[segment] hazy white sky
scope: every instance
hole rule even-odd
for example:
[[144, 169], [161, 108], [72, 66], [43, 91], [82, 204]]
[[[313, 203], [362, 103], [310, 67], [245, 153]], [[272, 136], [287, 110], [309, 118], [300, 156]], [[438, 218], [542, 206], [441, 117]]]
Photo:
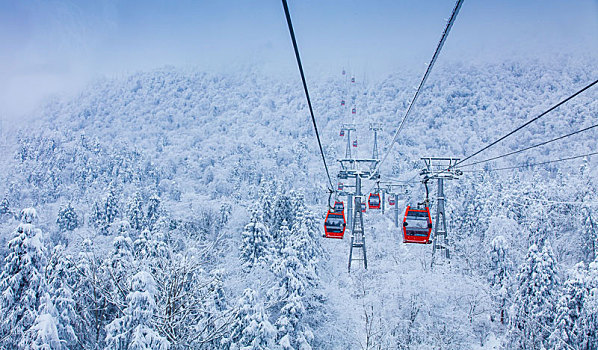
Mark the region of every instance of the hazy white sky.
[[[96, 77], [120, 75], [167, 65], [195, 67], [205, 70], [229, 72], [255, 66], [267, 74], [298, 74], [281, 4], [279, 0], [184, 1], [121, 1], [115, 0], [93, 1], [32, 1], [0, 0], [0, 118], [6, 123], [30, 112], [49, 96], [76, 91]], [[431, 56], [454, 5], [454, 0], [361, 0], [288, 0], [307, 74], [331, 74], [345, 67], [374, 78], [405, 69], [421, 69]], [[548, 57], [564, 53], [598, 56], [598, 0], [500, 0], [466, 0], [439, 60], [479, 62], [535, 57]]]

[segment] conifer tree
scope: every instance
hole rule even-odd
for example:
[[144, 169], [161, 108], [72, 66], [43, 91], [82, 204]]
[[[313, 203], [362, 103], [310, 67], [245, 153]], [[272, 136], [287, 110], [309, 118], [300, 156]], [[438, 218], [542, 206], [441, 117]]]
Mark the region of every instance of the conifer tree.
[[152, 229], [158, 221], [160, 217], [160, 208], [161, 200], [159, 196], [154, 194], [149, 198], [148, 202], [146, 218], [146, 227]]
[[154, 323], [154, 316], [156, 308], [155, 300], [156, 290], [156, 284], [152, 276], [148, 272], [142, 271], [134, 275], [131, 282], [131, 290], [128, 294], [126, 300], [126, 306], [123, 316], [117, 318], [107, 325], [107, 333], [106, 340], [107, 348], [123, 350], [129, 349], [142, 350], [164, 350], [169, 348], [169, 342], [155, 330]]
[[0, 203], [0, 216], [5, 215], [3, 214], [8, 214], [10, 210], [10, 205], [8, 200], [5, 196]]
[[5, 257], [0, 275], [0, 311], [2, 315], [0, 322], [0, 345], [7, 349], [14, 348], [22, 341], [24, 332], [32, 326], [37, 318], [40, 301], [46, 290], [46, 282], [44, 276], [44, 270], [46, 263], [46, 256], [41, 229], [36, 229], [33, 223], [37, 215], [35, 209], [27, 208], [22, 211], [21, 222], [16, 229], [13, 237], [8, 243], [8, 255]]
[[71, 231], [79, 226], [78, 220], [78, 216], [71, 204], [72, 203], [68, 203], [65, 207], [61, 207], [59, 210], [58, 215], [56, 222], [59, 226], [59, 230], [63, 232], [66, 231]]
[[58, 328], [57, 312], [48, 293], [44, 293], [40, 300], [40, 303], [37, 316], [33, 324], [25, 333], [19, 344], [20, 349], [58, 350], [67, 349], [66, 345], [62, 341], [59, 337]]
[[242, 234], [241, 259], [244, 270], [248, 271], [250, 269], [257, 263], [267, 261], [270, 257], [273, 251], [273, 241], [268, 228], [264, 225], [262, 216], [258, 209], [254, 209], [252, 212], [252, 216], [250, 222], [246, 225]]
[[53, 299], [53, 304], [56, 310], [57, 329], [58, 335], [62, 342], [68, 347], [75, 347], [78, 343], [79, 339], [76, 332], [83, 333], [89, 330], [83, 327], [83, 320], [77, 311], [78, 306], [75, 300], [73, 289], [78, 283], [76, 269], [72, 257], [65, 254], [63, 246], [57, 245], [53, 250], [46, 269], [49, 296]]
[[273, 349], [276, 334], [276, 330], [269, 321], [262, 304], [257, 300], [257, 296], [255, 291], [251, 289], [246, 289], [236, 305], [237, 313], [230, 327], [227, 335], [221, 340], [221, 348], [225, 349], [262, 350]]
[[584, 334], [582, 321], [584, 314], [584, 308], [589, 292], [587, 282], [587, 271], [582, 261], [573, 268], [568, 279], [564, 284], [556, 307], [556, 314], [554, 324], [554, 328], [550, 336], [549, 343], [551, 349], [563, 349], [574, 348], [583, 342]]
[[547, 347], [554, 316], [554, 307], [559, 286], [555, 262], [550, 244], [546, 241], [541, 252], [535, 243], [530, 247], [517, 276], [516, 291], [510, 313], [509, 331], [507, 335], [507, 346], [511, 348], [532, 349]]
[[140, 193], [138, 193], [130, 199], [127, 206], [127, 218], [130, 224], [132, 229], [137, 230], [142, 230], [145, 226], [145, 217], [143, 209], [143, 200]]
[[[489, 253], [490, 262], [489, 271], [490, 292], [492, 298], [495, 303], [498, 310], [498, 319], [501, 323], [505, 323], [507, 318], [506, 311], [508, 300], [510, 293], [510, 262], [507, 255], [508, 253], [508, 244], [505, 238], [499, 235], [494, 238], [491, 243], [491, 247]], [[490, 318], [494, 319], [494, 315]]]
[[313, 334], [310, 328], [304, 320], [306, 311], [304, 303], [304, 299], [308, 282], [307, 271], [301, 262], [297, 257], [295, 250], [291, 247], [282, 249], [280, 258], [273, 265], [273, 271], [279, 279], [279, 283], [268, 291], [268, 296], [272, 304], [280, 311], [275, 324], [277, 329], [277, 343], [284, 349], [311, 349], [310, 343], [313, 341]]

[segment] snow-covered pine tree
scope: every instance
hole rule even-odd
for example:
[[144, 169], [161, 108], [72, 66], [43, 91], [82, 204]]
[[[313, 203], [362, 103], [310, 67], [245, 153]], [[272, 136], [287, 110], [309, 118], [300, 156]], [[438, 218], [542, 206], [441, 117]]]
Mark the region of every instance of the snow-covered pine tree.
[[93, 226], [102, 234], [107, 235], [108, 233], [108, 225], [106, 217], [105, 212], [100, 202], [95, 202], [92, 208], [90, 219]]
[[20, 214], [21, 222], [24, 223], [28, 224], [32, 224], [37, 220], [38, 216], [37, 212], [34, 208], [30, 207], [22, 210]]
[[275, 181], [267, 181], [261, 184], [258, 194], [258, 204], [260, 204], [262, 208], [263, 217], [264, 223], [270, 230], [277, 229], [274, 226], [274, 212], [276, 200], [276, 185]]
[[292, 233], [288, 225], [286, 220], [283, 220], [276, 231], [275, 236], [273, 233], [273, 238], [275, 249], [279, 255], [291, 238]]
[[132, 229], [137, 230], [142, 230], [145, 226], [145, 216], [143, 208], [144, 204], [143, 199], [140, 193], [136, 193], [129, 201], [127, 205], [127, 212], [126, 210], [127, 217]]
[[554, 307], [559, 287], [556, 265], [550, 243], [546, 240], [541, 252], [535, 243], [531, 245], [517, 276], [516, 291], [510, 311], [510, 323], [506, 341], [507, 348], [530, 349], [547, 348], [548, 340], [554, 317]]
[[283, 246], [292, 248], [296, 253], [298, 258], [305, 269], [307, 279], [312, 285], [317, 283], [317, 277], [316, 268], [321, 251], [321, 247], [319, 244], [319, 240], [316, 240], [311, 234], [306, 209], [303, 207], [299, 207], [296, 215], [295, 222], [291, 230], [291, 234], [285, 238]]
[[589, 292], [585, 301], [580, 322], [580, 333], [583, 334], [579, 346], [583, 349], [590, 349], [594, 350], [598, 349], [598, 256], [593, 262], [589, 264], [586, 284]]
[[295, 250], [291, 247], [287, 247], [281, 251], [281, 255], [278, 259], [272, 266], [274, 272], [279, 279], [279, 283], [268, 291], [268, 295], [270, 302], [274, 309], [279, 310], [278, 317], [275, 325], [277, 329], [277, 343], [284, 349], [312, 349], [310, 344], [313, 340], [313, 333], [311, 329], [304, 319], [306, 311], [304, 300], [308, 283], [308, 273], [302, 263], [298, 258]]
[[109, 187], [107, 196], [101, 200], [94, 203], [90, 219], [94, 227], [101, 233], [105, 235], [108, 234], [110, 225], [116, 220], [120, 213], [118, 196], [116, 190], [116, 188], [112, 183]]
[[218, 312], [222, 312], [226, 310], [227, 306], [227, 301], [224, 289], [224, 278], [225, 270], [221, 269], [215, 269], [210, 272], [211, 281], [208, 286], [208, 293], [212, 296], [208, 300], [208, 304], [213, 304], [213, 308]]
[[3, 316], [0, 320], [0, 346], [7, 349], [17, 348], [18, 344], [22, 341], [24, 332], [32, 326], [38, 315], [38, 308], [42, 297], [46, 290], [46, 283], [43, 272], [46, 264], [46, 254], [41, 230], [37, 229], [32, 223], [37, 216], [34, 208], [27, 208], [22, 211], [21, 222], [16, 229], [13, 237], [8, 243], [8, 254], [5, 258], [0, 275], [0, 312]]
[[146, 227], [150, 228], [154, 228], [154, 226], [160, 217], [160, 208], [161, 200], [158, 195], [154, 194], [148, 200], [146, 219]]
[[593, 215], [592, 211], [588, 208], [584, 208], [581, 212], [582, 212], [582, 218], [583, 222], [582, 227], [582, 245], [582, 252], [584, 259], [588, 262], [593, 262], [597, 256], [598, 258], [598, 229], [597, 224]]
[[129, 350], [164, 350], [169, 348], [169, 342], [155, 330], [154, 321], [156, 306], [155, 302], [156, 288], [156, 284], [152, 276], [148, 272], [142, 271], [134, 275], [131, 282], [131, 289], [126, 298], [126, 307], [124, 310], [124, 315], [112, 321], [106, 328], [107, 335], [106, 342], [108, 349]]
[[75, 269], [77, 273], [75, 278], [76, 282], [73, 288], [78, 292], [74, 294], [74, 298], [79, 307], [78, 312], [80, 316], [80, 322], [79, 327], [82, 331], [77, 332], [77, 336], [83, 347], [90, 348], [102, 348], [105, 337], [105, 326], [109, 321], [114, 311], [110, 302], [110, 289], [111, 283], [107, 271], [107, 267], [103, 262], [102, 258], [95, 253], [92, 241], [88, 239], [83, 241], [82, 250], [79, 254]]
[[37, 316], [33, 324], [25, 333], [19, 344], [19, 349], [46, 350], [60, 350], [67, 349], [66, 344], [59, 338], [58, 327], [58, 313], [52, 302], [50, 295], [48, 293], [44, 293], [40, 300], [40, 303]]
[[67, 231], [71, 231], [79, 226], [78, 217], [77, 213], [72, 206], [70, 202], [65, 206], [60, 208], [58, 214], [56, 222], [59, 226], [59, 230], [63, 232]]
[[291, 227], [293, 225], [295, 217], [295, 212], [293, 209], [293, 204], [290, 196], [282, 192], [280, 189], [276, 197], [276, 201], [274, 205], [274, 209], [273, 214], [274, 215], [271, 230], [276, 241], [284, 238], [279, 237], [283, 234], [280, 231], [283, 226]]
[[272, 349], [275, 343], [276, 330], [269, 321], [264, 309], [263, 304], [257, 300], [257, 293], [251, 289], [246, 289], [237, 302], [236, 308], [237, 312], [232, 324], [230, 325], [228, 334], [221, 340], [221, 348], [226, 349], [237, 350], [241, 349], [246, 350], [267, 350]]
[[221, 229], [228, 223], [232, 210], [231, 204], [227, 203], [222, 203], [220, 207], [219, 212], [218, 227]]
[[58, 336], [66, 347], [72, 348], [77, 346], [79, 340], [77, 336], [77, 332], [81, 333], [89, 331], [83, 327], [83, 321], [77, 310], [82, 306], [76, 304], [73, 289], [78, 283], [76, 269], [72, 257], [65, 254], [63, 245], [58, 245], [54, 247], [46, 268], [46, 276], [48, 287], [49, 295], [52, 299], [56, 311], [56, 315]]
[[5, 196], [0, 203], [0, 216], [4, 215], [9, 213], [10, 209], [10, 204], [7, 198]]
[[108, 193], [103, 206], [103, 210], [105, 215], [106, 223], [110, 224], [115, 221], [115, 220], [119, 215], [120, 212], [119, 205], [120, 207], [118, 193], [115, 185], [110, 183]]
[[250, 222], [246, 225], [242, 234], [241, 257], [243, 268], [246, 271], [250, 270], [255, 264], [262, 262], [268, 261], [273, 253], [274, 244], [268, 228], [264, 224], [262, 214], [257, 207], [252, 210]]
[[585, 333], [583, 329], [582, 321], [584, 312], [584, 306], [589, 292], [587, 282], [587, 271], [583, 262], [579, 262], [570, 272], [569, 277], [564, 284], [560, 294], [556, 308], [556, 314], [554, 324], [554, 328], [549, 339], [549, 348], [561, 350], [575, 348], [582, 343]]
[[126, 298], [129, 291], [129, 286], [131, 274], [134, 267], [134, 259], [132, 249], [133, 244], [129, 237], [118, 236], [113, 239], [113, 249], [109, 256], [102, 261], [102, 275], [107, 284], [111, 302], [115, 307], [116, 315], [111, 315], [114, 317], [120, 317], [118, 310], [122, 310], [121, 306], [126, 304]]
[[508, 316], [506, 315], [508, 299], [510, 294], [510, 286], [511, 282], [510, 277], [510, 261], [508, 257], [508, 245], [507, 241], [503, 236], [499, 235], [492, 240], [489, 253], [489, 273], [490, 293], [497, 309], [497, 317], [491, 316], [492, 320], [496, 319], [500, 321], [500, 323], [505, 323]]
[[153, 254], [154, 247], [154, 243], [151, 237], [151, 233], [148, 229], [144, 229], [133, 243], [133, 252], [136, 259], [138, 260], [150, 258]]

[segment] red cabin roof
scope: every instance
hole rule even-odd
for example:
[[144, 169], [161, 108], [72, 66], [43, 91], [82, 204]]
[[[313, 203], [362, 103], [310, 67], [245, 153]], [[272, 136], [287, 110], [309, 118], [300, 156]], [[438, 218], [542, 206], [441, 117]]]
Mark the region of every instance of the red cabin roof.
[[409, 206], [407, 206], [403, 223], [403, 227], [404, 243], [413, 243], [426, 244], [431, 243], [430, 238], [432, 227], [432, 222], [428, 206], [423, 209], [414, 209]]

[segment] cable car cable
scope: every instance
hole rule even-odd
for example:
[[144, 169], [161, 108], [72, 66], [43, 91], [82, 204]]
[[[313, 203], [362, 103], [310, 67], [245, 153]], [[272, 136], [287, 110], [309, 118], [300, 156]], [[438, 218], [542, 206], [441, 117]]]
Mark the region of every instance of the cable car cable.
[[317, 139], [321, 155], [324, 165], [325, 169], [328, 179], [330, 187], [328, 188], [329, 192], [334, 192], [334, 187], [332, 183], [328, 167], [325, 158], [316, 122], [312, 106], [304, 73], [296, 40], [287, 3], [287, 0], [282, 0], [283, 5], [288, 26], [294, 50], [303, 85], [304, 90], [308, 104], [309, 109], [312, 121]]
[[467, 167], [474, 165], [483, 163], [495, 160], [512, 155], [523, 152], [536, 147], [542, 146], [555, 141], [566, 138], [585, 131], [589, 130], [593, 128], [598, 127], [598, 123], [589, 127], [558, 137], [544, 142], [511, 152], [501, 155], [487, 159], [467, 164], [459, 166], [460, 168]]
[[485, 172], [498, 171], [515, 169], [522, 168], [531, 167], [553, 163], [576, 159], [590, 156], [594, 155], [598, 155], [598, 152], [593, 152], [591, 153], [559, 159], [548, 161], [530, 164], [525, 165], [513, 166], [500, 168], [488, 169], [465, 170], [461, 171], [464, 172], [472, 173], [476, 172]]
[[375, 168], [372, 176], [376, 174], [379, 169], [388, 157], [392, 149], [398, 138], [398, 136], [402, 129], [416, 101], [419, 96], [424, 84], [429, 76], [434, 65], [446, 40], [463, 2], [463, 0], [457, 0], [454, 8], [440, 39], [433, 56], [419, 85], [404, 115], [385, 155]]
[[[590, 88], [598, 82], [596, 79], [595, 81], [586, 86], [572, 95], [561, 101], [539, 115], [531, 119], [525, 123], [514, 130], [503, 136], [491, 143], [474, 153], [470, 155], [465, 158], [458, 161], [451, 168], [458, 168], [458, 165], [463, 162], [486, 150], [496, 144], [520, 130], [527, 126], [533, 122], [536, 121], [555, 109], [574, 98], [585, 91]], [[503, 170], [520, 168], [520, 166], [500, 168], [494, 170]], [[444, 169], [433, 174], [433, 176], [449, 171], [451, 167], [450, 168]], [[479, 170], [469, 171], [465, 170], [464, 172], [474, 172], [485, 171], [483, 170]], [[540, 163], [535, 165], [541, 165]]]
[[531, 119], [515, 129], [472, 154], [457, 162], [455, 166], [466, 161], [467, 160], [486, 150], [520, 130], [541, 118], [548, 114], [550, 112], [564, 104], [590, 88], [597, 83], [598, 83], [598, 79], [597, 79], [572, 95], [561, 101], [539, 115]]

